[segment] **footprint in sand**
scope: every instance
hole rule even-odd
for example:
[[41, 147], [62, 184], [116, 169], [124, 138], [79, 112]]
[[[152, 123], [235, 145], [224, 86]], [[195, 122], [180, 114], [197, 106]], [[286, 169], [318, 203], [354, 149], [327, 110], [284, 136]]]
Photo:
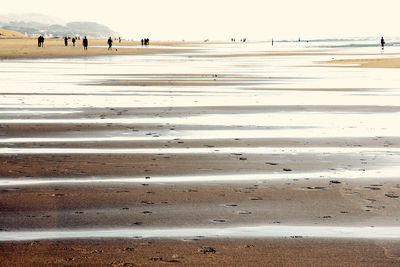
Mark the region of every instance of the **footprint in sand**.
[[316, 186], [314, 187], [309, 186], [305, 188], [313, 190], [316, 190], [314, 189], [319, 190], [325, 190], [325, 187], [320, 186]]
[[145, 204], [152, 205], [155, 203], [150, 201], [145, 200], [140, 202], [142, 203], [140, 204]]
[[240, 215], [249, 215], [253, 213], [250, 211], [241, 211], [237, 213]]
[[380, 188], [371, 186], [365, 186], [364, 188], [372, 190], [382, 190]]
[[212, 247], [201, 247], [203, 248], [199, 248], [198, 251], [199, 252], [205, 254], [211, 253], [214, 254], [216, 253], [216, 249]]
[[391, 198], [399, 198], [399, 195], [398, 195], [394, 193], [388, 192], [390, 193], [386, 193], [385, 196]]
[[151, 214], [153, 212], [149, 211], [145, 210], [147, 211], [144, 211], [141, 213], [146, 214]]
[[190, 192], [190, 193], [194, 192], [198, 192], [198, 190], [193, 189], [189, 189], [184, 192]]

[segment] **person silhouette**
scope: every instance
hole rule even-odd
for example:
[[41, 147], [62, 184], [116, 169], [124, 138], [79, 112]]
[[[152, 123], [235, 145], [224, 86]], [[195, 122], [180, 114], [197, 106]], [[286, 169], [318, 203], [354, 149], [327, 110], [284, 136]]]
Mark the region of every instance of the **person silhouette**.
[[75, 46], [76, 38], [74, 36], [72, 39], [73, 46]]
[[65, 36], [64, 41], [65, 46], [68, 46], [68, 38], [66, 37]]
[[38, 40], [38, 47], [41, 47], [41, 36], [39, 36], [37, 40]]
[[38, 37], [40, 38], [38, 40], [39, 44], [39, 47], [44, 47], [44, 40], [45, 40], [43, 35], [42, 35]]
[[381, 37], [381, 44], [382, 50], [384, 50], [385, 42], [383, 37]]
[[88, 40], [86, 36], [85, 36], [83, 40], [83, 44], [84, 50], [87, 50], [88, 46]]
[[113, 41], [111, 37], [110, 36], [107, 42], [109, 47], [108, 46], [108, 50], [112, 49], [112, 45]]

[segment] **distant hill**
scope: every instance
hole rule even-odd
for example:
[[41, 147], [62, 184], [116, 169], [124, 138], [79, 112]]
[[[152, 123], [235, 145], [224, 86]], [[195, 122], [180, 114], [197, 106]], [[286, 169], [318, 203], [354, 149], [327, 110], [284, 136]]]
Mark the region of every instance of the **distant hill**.
[[23, 34], [19, 32], [7, 30], [0, 29], [0, 38], [25, 38], [27, 37]]
[[85, 36], [85, 35], [91, 38], [106, 38], [110, 36], [115, 37], [119, 36], [119, 34], [104, 25], [93, 22], [72, 22], [66, 23], [55, 17], [33, 13], [29, 13], [25, 14], [10, 14], [4, 15], [0, 14], [0, 27], [6, 30], [16, 31], [31, 36], [44, 35], [54, 37], [74, 36], [76, 35]]

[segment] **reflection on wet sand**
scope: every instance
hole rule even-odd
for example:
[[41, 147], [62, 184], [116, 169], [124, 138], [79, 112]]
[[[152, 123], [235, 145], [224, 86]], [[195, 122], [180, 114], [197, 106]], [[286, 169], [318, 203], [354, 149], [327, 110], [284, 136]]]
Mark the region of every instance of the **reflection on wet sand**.
[[384, 238], [397, 239], [400, 233], [400, 227], [341, 227], [301, 226], [254, 226], [250, 227], [207, 228], [206, 228], [150, 229], [135, 230], [129, 229], [116, 229], [110, 230], [106, 229], [90, 230], [82, 230], [78, 231], [70, 230], [30, 232], [26, 231], [20, 232], [7, 232], [4, 236], [0, 237], [0, 241], [7, 241], [53, 239], [74, 239], [97, 238], [126, 238], [128, 237], [137, 239], [144, 238], [200, 238], [204, 237], [213, 238], [269, 238], [273, 237], [314, 238], [335, 238], [339, 237], [344, 238], [372, 238], [379, 239]]
[[[398, 184], [400, 141], [397, 121], [400, 110], [398, 88], [400, 79], [396, 70], [369, 69], [327, 66], [319, 63], [332, 58], [375, 56], [374, 48], [313, 51], [277, 53], [271, 58], [259, 43], [236, 47], [210, 44], [182, 53], [74, 59], [20, 60], [4, 61], [2, 91], [0, 95], [0, 204], [0, 241], [7, 241], [69, 238], [78, 245], [79, 239], [152, 238], [186, 239], [190, 242], [232, 238], [227, 244], [236, 244], [240, 238], [271, 240], [275, 238], [322, 238], [330, 244], [334, 238], [396, 239], [400, 214], [397, 209], [400, 192]], [[168, 241], [158, 240], [157, 244]]]

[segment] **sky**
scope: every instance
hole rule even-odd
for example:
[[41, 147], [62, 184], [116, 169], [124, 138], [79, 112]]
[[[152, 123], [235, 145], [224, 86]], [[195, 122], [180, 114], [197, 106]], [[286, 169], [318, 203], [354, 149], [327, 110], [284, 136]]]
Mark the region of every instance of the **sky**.
[[4, 0], [0, 14], [35, 12], [58, 17], [68, 22], [73, 21], [91, 21], [103, 24], [118, 32], [125, 38], [139, 39], [145, 37], [160, 40], [221, 40], [233, 38], [239, 39], [245, 37], [250, 40], [291, 39], [337, 38], [375, 36], [400, 36], [400, 17], [397, 12], [400, 7], [400, 0], [274, 0], [166, 0], [115, 0], [111, 1], [87, 0], [67, 0], [63, 1], [45, 0]]

